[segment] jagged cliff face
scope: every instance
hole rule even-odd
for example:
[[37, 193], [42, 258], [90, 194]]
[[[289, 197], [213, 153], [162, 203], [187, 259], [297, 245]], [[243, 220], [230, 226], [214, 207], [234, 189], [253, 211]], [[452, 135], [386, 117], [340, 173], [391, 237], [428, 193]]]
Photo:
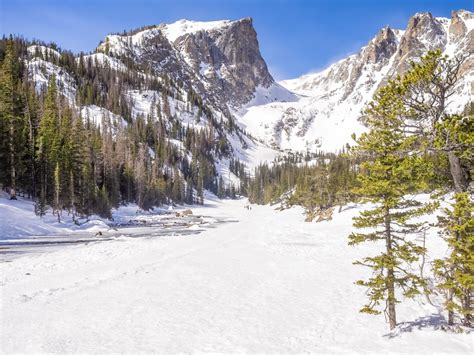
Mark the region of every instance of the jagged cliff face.
[[257, 36], [250, 18], [235, 21], [194, 22], [183, 20], [168, 25], [164, 24], [129, 35], [111, 35], [98, 47], [98, 51], [103, 52], [110, 56], [115, 57], [125, 56], [136, 62], [143, 68], [148, 68], [156, 74], [165, 74], [190, 86], [210, 101], [218, 104], [222, 107], [226, 104], [230, 104], [231, 108], [236, 108], [248, 102], [253, 98], [257, 87], [269, 88], [274, 82], [260, 53]]
[[418, 14], [410, 18], [407, 28], [404, 34], [401, 38], [400, 42], [394, 61], [394, 65], [397, 72], [401, 74], [409, 68], [409, 60], [419, 57], [431, 49], [436, 48], [440, 48], [444, 49], [448, 40], [446, 32], [443, 27], [443, 23], [447, 19], [436, 19], [429, 13], [424, 13], [422, 14]]
[[[474, 52], [474, 13], [466, 11], [456, 11], [458, 12], [453, 12], [451, 21], [448, 30], [449, 41], [452, 43], [459, 43], [461, 48], [467, 57], [460, 71], [461, 76], [469, 75], [472, 71], [474, 67], [474, 56], [472, 55]], [[471, 82], [472, 92], [474, 92], [474, 82]]]
[[231, 22], [227, 27], [214, 30], [189, 33], [179, 37], [173, 43], [187, 59], [187, 63], [197, 72], [206, 79], [210, 87], [220, 90], [225, 100], [232, 101], [238, 104], [245, 104], [251, 99], [258, 86], [268, 87], [274, 82], [260, 53], [256, 34], [250, 17], [239, 21]]
[[[403, 74], [410, 66], [410, 62], [417, 59], [429, 50], [438, 49], [450, 57], [462, 55], [467, 57], [461, 68], [460, 81], [456, 88], [456, 93], [449, 108], [454, 111], [462, 109], [466, 103], [474, 98], [474, 14], [468, 11], [461, 10], [452, 13], [451, 19], [434, 17], [429, 13], [419, 13], [410, 18], [406, 30], [398, 30], [387, 27], [383, 29], [364, 47], [356, 54], [338, 62], [321, 72], [286, 81], [280, 83], [288, 89], [304, 96], [296, 103], [282, 103], [278, 108], [275, 104], [251, 108], [242, 119], [245, 126], [251, 127], [258, 132], [257, 137], [276, 147], [286, 149], [313, 149], [338, 150], [346, 143], [351, 141], [351, 133], [358, 134], [364, 130], [358, 119], [364, 106], [370, 101], [376, 89], [385, 84], [387, 80], [398, 74]], [[259, 117], [264, 117], [258, 124]]]

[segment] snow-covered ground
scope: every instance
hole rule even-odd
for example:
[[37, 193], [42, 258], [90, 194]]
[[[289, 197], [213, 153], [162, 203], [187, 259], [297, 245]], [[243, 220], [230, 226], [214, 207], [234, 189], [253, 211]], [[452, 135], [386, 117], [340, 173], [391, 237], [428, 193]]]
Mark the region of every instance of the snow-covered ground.
[[[36, 239], [39, 237], [47, 236], [64, 235], [81, 232], [90, 235], [99, 232], [104, 232], [110, 229], [111, 222], [97, 216], [91, 216], [88, 220], [82, 219], [78, 220], [79, 224], [73, 223], [72, 216], [63, 211], [60, 223], [57, 219], [57, 216], [52, 214], [50, 209], [43, 218], [34, 214], [34, 203], [30, 200], [19, 197], [18, 200], [12, 201], [5, 192], [0, 191], [0, 242], [24, 239]], [[141, 219], [147, 219], [145, 212], [139, 209], [137, 205], [132, 204], [120, 207], [118, 210], [113, 210], [112, 213], [114, 220], [114, 224], [125, 224], [139, 215]], [[156, 215], [150, 213], [149, 215], [155, 218], [159, 218], [160, 209], [156, 209]]]
[[[295, 208], [279, 212], [268, 206], [253, 206], [250, 211], [245, 208], [246, 200], [209, 201], [205, 207], [193, 208], [193, 212], [216, 219], [231, 218], [238, 222], [219, 224], [196, 235], [141, 238], [120, 238], [103, 242], [70, 246], [43, 253], [21, 256], [0, 265], [1, 306], [0, 311], [0, 352], [95, 352], [151, 352], [160, 353], [195, 352], [256, 353], [342, 352], [470, 353], [473, 345], [473, 334], [456, 334], [437, 329], [444, 321], [439, 309], [428, 304], [424, 297], [398, 305], [399, 328], [390, 334], [383, 316], [363, 315], [357, 311], [365, 301], [364, 289], [353, 284], [356, 279], [368, 276], [368, 269], [351, 264], [354, 260], [374, 251], [375, 245], [353, 247], [347, 246], [347, 236], [351, 229], [351, 219], [361, 208], [353, 207], [334, 215], [333, 221], [318, 223], [304, 223], [303, 209]], [[435, 233], [428, 237], [428, 247], [433, 255], [444, 254], [445, 246]]]

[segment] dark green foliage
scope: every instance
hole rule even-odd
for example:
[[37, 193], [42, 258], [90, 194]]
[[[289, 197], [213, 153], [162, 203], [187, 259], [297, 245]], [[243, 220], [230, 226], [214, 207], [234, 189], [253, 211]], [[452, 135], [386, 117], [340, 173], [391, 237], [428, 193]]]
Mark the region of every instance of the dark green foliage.
[[447, 298], [448, 324], [454, 324], [454, 316], [457, 311], [463, 318], [464, 324], [471, 325], [472, 287], [464, 276], [460, 278], [459, 274], [472, 272], [472, 260], [461, 253], [459, 248], [472, 248], [472, 240], [466, 236], [466, 229], [472, 221], [472, 175], [474, 167], [474, 119], [471, 102], [467, 105], [464, 111], [457, 114], [449, 114], [448, 106], [450, 99], [455, 93], [455, 88], [461, 72], [461, 67], [466, 58], [462, 55], [451, 58], [442, 55], [440, 50], [428, 52], [420, 61], [413, 63], [411, 69], [402, 77], [398, 77], [385, 88], [390, 94], [387, 98], [386, 107], [400, 119], [395, 128], [402, 132], [405, 138], [413, 141], [410, 147], [405, 147], [402, 153], [424, 157], [433, 163], [440, 163], [434, 171], [438, 175], [430, 181], [437, 187], [443, 186], [454, 190], [456, 194], [456, 201], [452, 211], [447, 211], [447, 217], [441, 220], [440, 224], [450, 247], [450, 257], [443, 261], [437, 261], [438, 272], [445, 280], [440, 284], [446, 290]]
[[[34, 53], [27, 53], [29, 43], [20, 38], [10, 39], [3, 38], [0, 43], [0, 185], [15, 195], [15, 190], [34, 198], [36, 212], [41, 215], [50, 207], [59, 218], [65, 211], [74, 218], [94, 214], [110, 218], [110, 209], [125, 203], [136, 202], [143, 210], [166, 203], [203, 203], [204, 189], [226, 196], [236, 196], [236, 189], [219, 182], [215, 165], [215, 157], [226, 158], [231, 151], [224, 129], [198, 94], [189, 87], [187, 101], [183, 101], [184, 83], [176, 83], [168, 77], [159, 78], [150, 72], [148, 76], [140, 75], [131, 61], [123, 60], [129, 71], [119, 72], [82, 54], [76, 59], [73, 54], [52, 45], [59, 55], [44, 47], [35, 47]], [[75, 106], [62, 96], [61, 81], [50, 75], [48, 86], [39, 91], [35, 89], [23, 64], [27, 58], [35, 57], [55, 64], [76, 80], [77, 94]], [[153, 99], [151, 114], [146, 117], [139, 115], [132, 120], [129, 98], [124, 93], [128, 90], [156, 90], [161, 94]], [[87, 117], [82, 117], [75, 107], [92, 104], [99, 105], [124, 118], [129, 124], [122, 125], [105, 114], [100, 123], [100, 128]], [[171, 98], [179, 105], [186, 107], [196, 115], [196, 121], [206, 118], [209, 125], [204, 129], [185, 128], [176, 117], [171, 116]], [[184, 147], [176, 144], [176, 140], [183, 141]]]
[[11, 38], [5, 42], [5, 51], [0, 68], [0, 178], [7, 182], [5, 185], [9, 187], [11, 199], [16, 199], [16, 192], [19, 181], [18, 177], [23, 175], [26, 171], [27, 167], [24, 160], [28, 150], [24, 143], [26, 141], [27, 131], [26, 119], [23, 111], [22, 90], [20, 83], [19, 71], [21, 67], [20, 61], [15, 56], [15, 43]]
[[445, 215], [439, 218], [442, 235], [450, 247], [450, 252], [449, 256], [443, 259], [438, 259], [434, 261], [435, 272], [440, 280], [439, 287], [447, 292], [446, 302], [446, 307], [450, 312], [451, 316], [457, 313], [462, 319], [463, 325], [473, 327], [474, 303], [474, 219], [472, 215], [474, 211], [474, 204], [468, 193], [456, 193], [452, 208], [445, 208]]
[[400, 100], [396, 100], [400, 88], [396, 82], [390, 82], [387, 86], [381, 89], [375, 94], [373, 102], [369, 106], [366, 113], [365, 122], [370, 131], [361, 135], [357, 141], [358, 145], [353, 151], [354, 156], [364, 156], [366, 160], [361, 165], [361, 170], [365, 173], [357, 175], [360, 185], [354, 191], [363, 201], [372, 203], [373, 207], [360, 213], [354, 220], [354, 226], [365, 231], [352, 233], [349, 237], [349, 245], [355, 245], [367, 242], [383, 242], [384, 248], [379, 255], [364, 258], [356, 263], [372, 268], [372, 277], [367, 280], [358, 280], [357, 284], [367, 287], [369, 301], [360, 311], [375, 314], [380, 313], [380, 304], [383, 303], [392, 330], [396, 325], [396, 305], [399, 301], [396, 290], [400, 289], [404, 297], [412, 297], [424, 291], [425, 281], [409, 267], [425, 253], [424, 247], [415, 242], [414, 236], [421, 235], [425, 229], [425, 225], [412, 220], [431, 212], [437, 208], [437, 203], [423, 203], [411, 198], [410, 194], [426, 190], [428, 186], [427, 182], [433, 171], [430, 161], [421, 156], [409, 154], [413, 149], [416, 142], [416, 136], [406, 136], [401, 128], [405, 112]]
[[306, 208], [308, 220], [312, 220], [316, 214], [338, 205], [342, 206], [354, 199], [351, 189], [356, 185], [356, 178], [357, 159], [351, 159], [346, 153], [342, 152], [338, 154], [323, 153], [304, 156], [300, 154], [289, 156], [283, 161], [276, 161], [270, 168], [266, 163], [257, 167], [253, 177], [242, 179], [245, 184], [241, 190], [247, 192], [251, 202], [260, 204], [273, 203], [284, 200], [287, 205], [300, 205]]

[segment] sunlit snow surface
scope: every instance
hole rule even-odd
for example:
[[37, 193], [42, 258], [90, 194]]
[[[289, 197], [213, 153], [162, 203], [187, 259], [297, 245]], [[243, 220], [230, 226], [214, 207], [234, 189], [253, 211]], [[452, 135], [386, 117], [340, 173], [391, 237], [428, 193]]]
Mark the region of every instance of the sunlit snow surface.
[[[269, 206], [253, 206], [251, 211], [244, 208], [245, 200], [210, 201], [203, 208], [192, 208], [195, 215], [201, 214], [210, 219], [230, 219], [238, 222], [221, 224], [197, 234], [142, 238], [123, 237], [108, 241], [63, 247], [49, 252], [16, 257], [10, 262], [0, 264], [1, 309], [0, 352], [96, 352], [144, 352], [165, 353], [213, 352], [294, 353], [298, 352], [364, 353], [406, 352], [419, 354], [446, 353], [470, 353], [474, 335], [449, 333], [438, 329], [445, 321], [440, 310], [441, 298], [433, 296], [433, 307], [422, 297], [397, 305], [399, 328], [390, 334], [383, 316], [362, 315], [358, 310], [366, 300], [363, 288], [354, 285], [354, 281], [368, 276], [368, 269], [351, 264], [355, 259], [375, 253], [382, 246], [376, 244], [354, 247], [347, 246], [347, 236], [352, 229], [350, 219], [360, 211], [360, 207], [354, 206], [334, 215], [333, 221], [318, 223], [304, 223], [303, 209], [295, 208], [280, 212]], [[431, 258], [445, 254], [446, 247], [434, 231], [428, 237], [427, 244]]]
[[186, 34], [202, 31], [207, 31], [217, 29], [228, 26], [233, 22], [228, 20], [214, 21], [208, 21], [204, 22], [192, 21], [183, 19], [171, 24], [164, 25], [162, 30], [166, 37], [172, 42], [173, 42], [178, 38]]

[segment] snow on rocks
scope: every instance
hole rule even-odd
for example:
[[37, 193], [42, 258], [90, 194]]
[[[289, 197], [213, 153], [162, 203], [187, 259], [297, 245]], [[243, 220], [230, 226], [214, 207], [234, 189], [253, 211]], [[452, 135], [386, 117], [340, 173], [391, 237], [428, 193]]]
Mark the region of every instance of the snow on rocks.
[[81, 107], [81, 115], [85, 121], [90, 120], [95, 126], [99, 127], [103, 127], [104, 122], [105, 122], [114, 129], [120, 126], [122, 127], [127, 125], [127, 122], [119, 115], [117, 115], [102, 107], [94, 105], [90, 105]]
[[0, 192], [0, 241], [4, 242], [16, 239], [36, 239], [37, 237], [58, 235], [59, 237], [69, 234], [87, 232], [89, 236], [96, 232], [102, 232], [110, 230], [111, 226], [120, 225], [126, 225], [138, 217], [147, 223], [155, 222], [161, 218], [162, 208], [156, 208], [149, 212], [141, 210], [136, 204], [130, 204], [126, 206], [121, 206], [117, 209], [112, 210], [113, 222], [94, 215], [86, 219], [82, 218], [76, 217], [77, 223], [74, 222], [72, 216], [65, 211], [62, 213], [60, 222], [58, 222], [57, 216], [48, 210], [46, 214], [42, 217], [37, 216], [34, 212], [34, 203], [30, 200], [19, 197], [18, 200], [9, 200], [8, 196], [5, 192]]
[[187, 19], [183, 19], [171, 24], [167, 24], [162, 26], [162, 30], [163, 32], [170, 42], [173, 42], [180, 37], [186, 34], [202, 31], [208, 31], [218, 29], [229, 25], [233, 22], [229, 20], [211, 21], [204, 22], [185, 20]]
[[67, 99], [72, 105], [75, 101], [76, 93], [76, 84], [74, 78], [68, 74], [65, 70], [50, 62], [39, 58], [35, 58], [26, 62], [28, 69], [28, 74], [31, 80], [35, 83], [36, 89], [39, 92], [45, 88], [46, 88], [49, 80], [52, 75], [56, 75], [56, 82], [59, 90]]
[[[83, 58], [86, 63], [90, 58], [92, 64], [95, 65], [96, 63], [102, 66], [108, 65], [106, 66], [108, 66], [112, 69], [123, 72], [126, 72], [127, 70], [126, 66], [119, 60], [103, 53], [94, 53], [89, 55], [85, 55]], [[76, 62], [80, 62], [80, 57], [76, 57]]]
[[81, 221], [80, 226], [74, 223], [71, 216], [66, 213], [62, 214], [61, 222], [58, 222], [57, 217], [49, 211], [45, 216], [41, 217], [37, 216], [34, 212], [34, 204], [31, 200], [20, 198], [17, 200], [9, 200], [5, 193], [0, 193], [0, 241], [16, 239], [34, 238], [41, 236], [47, 236], [71, 233], [74, 231], [79, 231], [96, 232], [100, 230], [105, 230], [109, 228], [105, 221], [96, 216], [88, 220]]
[[277, 83], [274, 83], [268, 87], [258, 86], [255, 90], [254, 96], [247, 104], [242, 107], [240, 114], [245, 113], [248, 108], [263, 105], [274, 102], [293, 102], [298, 101], [298, 96], [281, 85]]
[[42, 57], [49, 56], [50, 56], [58, 58], [61, 56], [59, 52], [49, 47], [48, 47], [41, 45], [32, 45], [27, 48], [28, 56], [35, 57], [37, 53], [41, 53]]
[[8, 199], [7, 194], [0, 192], [0, 240], [5, 239], [21, 238], [27, 235], [49, 235], [58, 233], [59, 229], [39, 218], [34, 213], [34, 205], [29, 201], [21, 199], [14, 201]]

